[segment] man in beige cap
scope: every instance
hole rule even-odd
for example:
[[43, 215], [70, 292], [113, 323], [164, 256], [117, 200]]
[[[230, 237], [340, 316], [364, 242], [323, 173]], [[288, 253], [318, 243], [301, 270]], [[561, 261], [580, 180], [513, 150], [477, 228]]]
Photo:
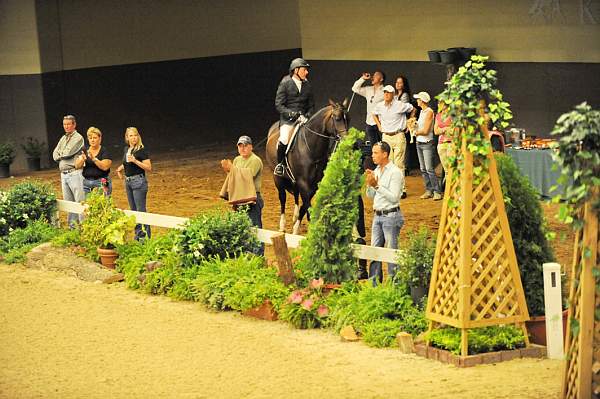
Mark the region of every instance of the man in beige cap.
[[405, 167], [406, 139], [404, 133], [406, 127], [407, 115], [414, 110], [413, 106], [409, 103], [401, 102], [394, 98], [395, 91], [394, 87], [390, 85], [386, 85], [383, 89], [384, 95], [384, 101], [377, 104], [373, 112], [374, 119], [379, 129], [382, 133], [382, 141], [388, 143], [391, 149], [390, 160], [400, 169], [402, 176], [402, 193], [406, 192], [405, 185]]

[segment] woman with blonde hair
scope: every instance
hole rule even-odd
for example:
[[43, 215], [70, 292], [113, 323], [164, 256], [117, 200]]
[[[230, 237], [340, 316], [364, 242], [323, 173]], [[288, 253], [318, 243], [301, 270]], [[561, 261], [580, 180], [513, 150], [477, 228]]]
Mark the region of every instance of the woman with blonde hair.
[[[148, 188], [146, 173], [152, 171], [151, 161], [148, 153], [142, 142], [141, 135], [136, 127], [128, 127], [125, 132], [125, 142], [127, 145], [124, 149], [123, 164], [117, 168], [117, 174], [121, 180], [125, 174], [125, 188], [130, 209], [134, 211], [146, 212], [146, 200]], [[145, 225], [137, 224], [135, 228], [135, 238], [138, 240], [151, 237], [150, 225]]]
[[101, 131], [95, 127], [90, 127], [87, 131], [87, 135], [89, 146], [86, 148], [84, 147], [81, 154], [75, 159], [75, 168], [82, 169], [83, 181], [83, 189], [86, 196], [95, 188], [102, 188], [106, 196], [110, 196], [112, 191], [112, 184], [109, 174], [112, 161], [109, 157], [106, 149], [101, 145], [102, 137]]

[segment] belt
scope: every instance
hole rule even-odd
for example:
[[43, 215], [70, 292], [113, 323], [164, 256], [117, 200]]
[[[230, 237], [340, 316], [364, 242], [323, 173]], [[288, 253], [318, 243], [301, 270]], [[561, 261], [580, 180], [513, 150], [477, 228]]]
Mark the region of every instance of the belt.
[[400, 129], [399, 131], [393, 132], [382, 132], [382, 134], [389, 135], [389, 136], [393, 136], [401, 132]]
[[395, 207], [385, 210], [374, 210], [375, 214], [378, 216], [380, 216], [395, 212], [399, 211], [400, 209], [399, 207]]
[[70, 170], [61, 171], [62, 174], [69, 174], [73, 172], [79, 170], [77, 169], [68, 169]]
[[434, 140], [428, 140], [430, 141], [423, 142], [417, 141], [417, 144], [428, 144], [432, 142]]
[[124, 180], [129, 181], [135, 178], [139, 177], [143, 177], [146, 175], [142, 174], [135, 174], [137, 175], [127, 176], [124, 178], [126, 179]]

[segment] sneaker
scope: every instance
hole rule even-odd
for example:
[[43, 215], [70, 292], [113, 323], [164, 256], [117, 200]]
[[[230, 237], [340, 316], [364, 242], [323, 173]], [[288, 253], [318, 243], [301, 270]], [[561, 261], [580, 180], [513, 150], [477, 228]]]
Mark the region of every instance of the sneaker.
[[443, 199], [443, 196], [439, 193], [435, 192], [433, 196], [433, 200], [436, 201]]
[[407, 193], [405, 192], [403, 192], [401, 196], [401, 199], [405, 199], [407, 197]]
[[433, 195], [431, 191], [425, 191], [425, 193], [419, 197], [422, 199], [429, 199], [433, 197]]
[[274, 170], [274, 175], [281, 177], [283, 177], [285, 172], [284, 167], [284, 166], [282, 163], [278, 163], [280, 164], [277, 164]]

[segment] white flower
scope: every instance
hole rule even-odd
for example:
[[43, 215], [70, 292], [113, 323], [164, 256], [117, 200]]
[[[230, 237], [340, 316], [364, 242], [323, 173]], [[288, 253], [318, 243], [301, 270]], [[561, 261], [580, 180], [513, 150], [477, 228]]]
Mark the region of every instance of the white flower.
[[196, 249], [193, 253], [195, 257], [200, 257], [200, 252], [197, 250]]
[[29, 218], [28, 214], [25, 213], [21, 216], [23, 216], [23, 218], [27, 220]]

